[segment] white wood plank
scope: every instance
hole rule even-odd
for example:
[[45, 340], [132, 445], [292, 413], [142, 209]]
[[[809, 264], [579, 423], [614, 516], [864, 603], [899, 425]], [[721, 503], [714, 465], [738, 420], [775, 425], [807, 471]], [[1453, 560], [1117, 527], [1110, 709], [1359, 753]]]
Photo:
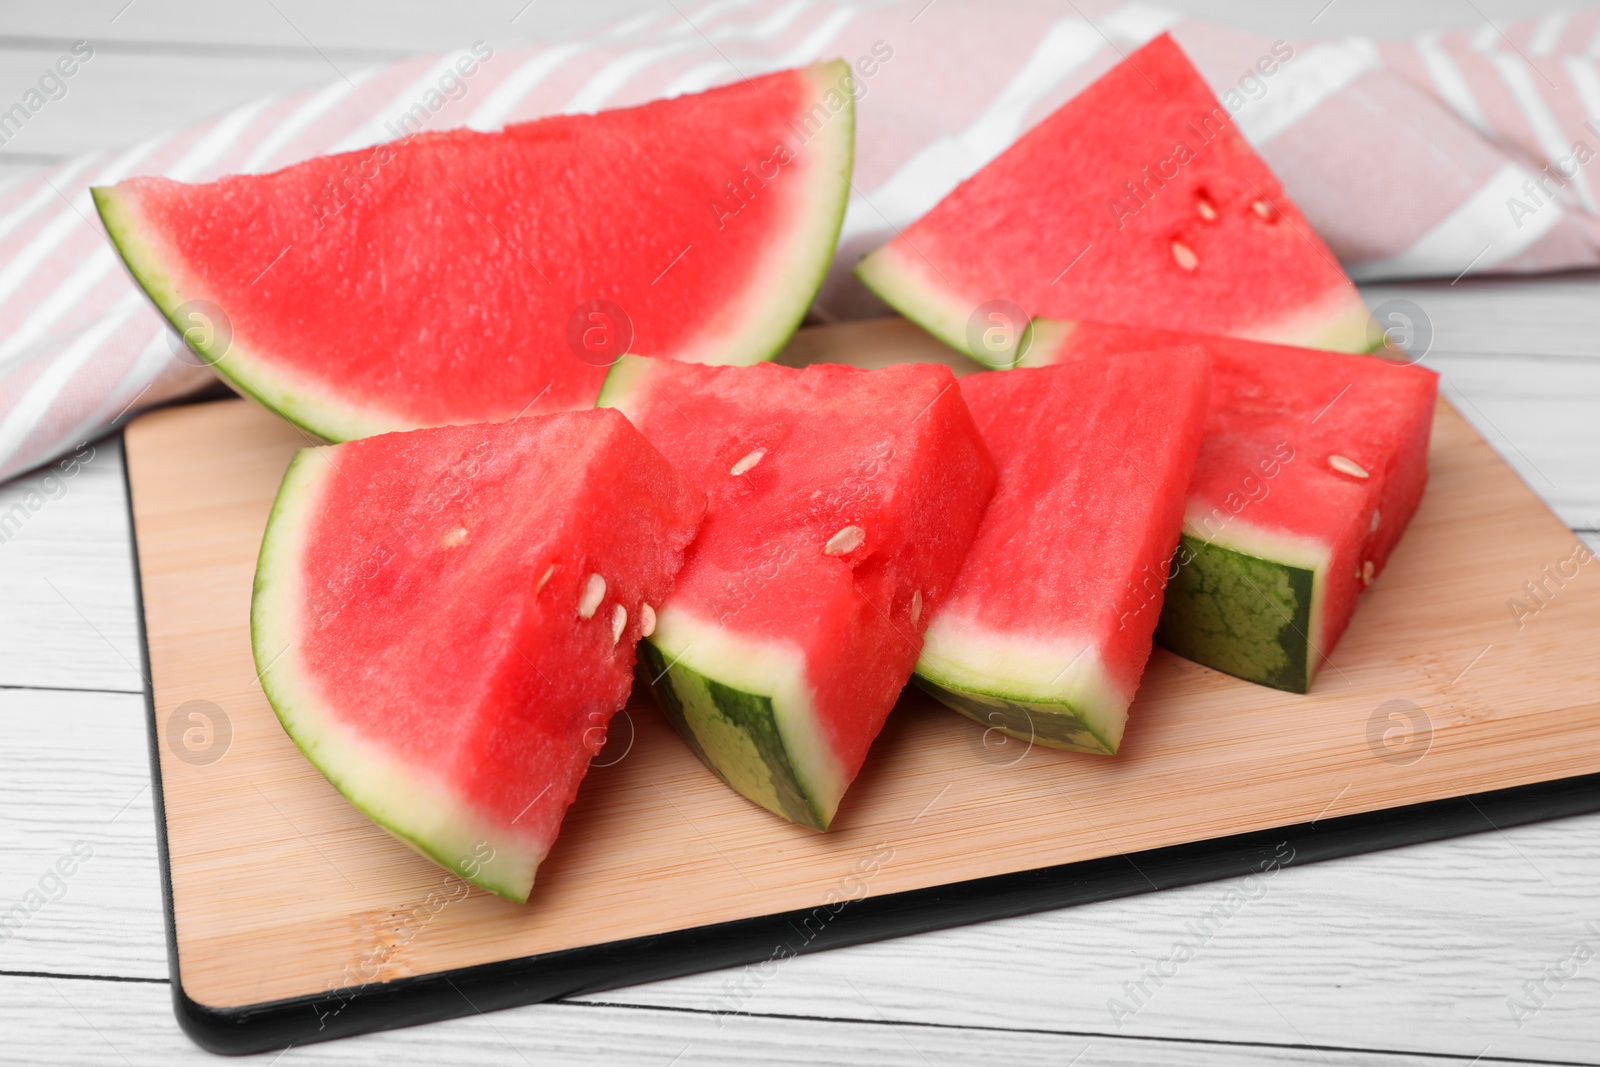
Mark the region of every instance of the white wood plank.
[[0, 752], [0, 970], [166, 977], [166, 965], [143, 697], [134, 695], [0, 690], [0, 730], [7, 739]]
[[112, 438], [94, 443], [70, 478], [55, 465], [0, 485], [0, 626], [0, 685], [106, 689], [141, 692], [141, 654], [137, 636], [132, 560], [120, 440]]
[[[1268, 1064], [1330, 1065], [1334, 1067], [1414, 1067], [1468, 1063], [1458, 1058], [1418, 1058], [1380, 1053], [1129, 1039], [1099, 1034], [1081, 1036], [984, 1030], [945, 1026], [742, 1017], [566, 1004], [526, 1007], [242, 1058], [241, 1063], [304, 1065], [368, 1062], [400, 1067], [468, 1063], [478, 1066], [543, 1064], [602, 1065], [765, 1065], [858, 1064], [881, 1067], [982, 1063], [1092, 1067], [1180, 1064], [1196, 1067], [1261, 1067]], [[18, 1063], [66, 1062], [86, 1067], [219, 1062], [190, 1043], [175, 1026], [166, 985], [0, 977], [0, 1032], [8, 1036], [1, 1058]]]
[[[1599, 954], [1600, 916], [1594, 906], [1600, 871], [1594, 859], [1600, 816], [1588, 816], [1281, 871], [1274, 878], [1237, 879], [789, 959], [766, 981], [755, 968], [701, 975], [592, 995], [590, 1001], [868, 1019], [878, 1016], [929, 1023], [1226, 1040], [1243, 1034], [1260, 1041], [1591, 1062], [1600, 1043], [1600, 963], [1585, 963], [1541, 1004], [1521, 987], [1553, 967], [1569, 971], [1574, 942], [1583, 938]], [[1507, 1001], [1510, 997], [1539, 1010], [1518, 1027]], [[1144, 969], [1158, 966], [1168, 974], [1157, 988]], [[1184, 942], [1194, 945], [1193, 958], [1176, 962]], [[1147, 983], [1142, 1001], [1123, 984]], [[1113, 998], [1135, 1011], [1130, 1018], [1116, 1009]]]
[[[740, 968], [596, 994], [587, 1000], [705, 1012], [742, 1012], [1180, 1039], [1251, 1040], [1448, 1052], [1468, 1058], [1493, 1045], [1494, 1055], [1581, 1060], [1600, 1035], [1600, 969], [1580, 969], [1523, 1028], [1515, 1027], [1506, 998], [1528, 999], [1519, 984], [1562, 962], [1591, 919], [1600, 869], [1593, 846], [1600, 833], [1600, 814], [1284, 871], [1270, 880], [1236, 879], [787, 960], [772, 974]], [[67, 896], [42, 908], [11, 942], [0, 946], [0, 970], [158, 978], [167, 974], [140, 699], [134, 696], [12, 691], [0, 712], [9, 740], [0, 757], [0, 903], [9, 908], [75, 840], [90, 840], [96, 852], [68, 881]], [[1122, 986], [1144, 981], [1143, 966], [1164, 960], [1230, 891], [1249, 898], [1142, 1006]], [[1130, 1020], [1113, 1013], [1112, 997], [1138, 1009]]]
[[1384, 318], [1389, 312], [1398, 317], [1385, 319], [1388, 326], [1420, 328], [1419, 335], [1435, 352], [1565, 356], [1600, 358], [1600, 272], [1591, 271], [1549, 276], [1529, 276], [1466, 278], [1454, 283], [1448, 280], [1364, 285], [1360, 288], [1369, 305]]

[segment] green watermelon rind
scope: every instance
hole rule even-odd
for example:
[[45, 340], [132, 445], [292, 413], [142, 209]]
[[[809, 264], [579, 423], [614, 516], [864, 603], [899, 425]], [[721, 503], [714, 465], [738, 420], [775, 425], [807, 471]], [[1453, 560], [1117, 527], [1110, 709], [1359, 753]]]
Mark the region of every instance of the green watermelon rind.
[[[1034, 336], [1036, 324], [1047, 320], [1031, 321], [1019, 341], [1020, 361], [999, 362], [974, 349], [967, 341], [967, 323], [978, 304], [963, 299], [940, 286], [928, 284], [899, 262], [901, 253], [890, 244], [869, 253], [853, 268], [856, 278], [899, 313], [948, 346], [988, 368], [1002, 370], [1029, 363], [1027, 350], [1040, 339]], [[1273, 329], [1241, 332], [1237, 336], [1264, 342], [1362, 354], [1384, 347], [1383, 331], [1377, 329], [1363, 300], [1356, 294], [1346, 309], [1314, 330], [1296, 331]]]
[[[179, 321], [179, 312], [190, 299], [204, 299], [187, 295], [164, 265], [165, 255], [141, 228], [134, 205], [118, 187], [93, 187], [90, 191], [107, 233], [128, 271], [159, 313], [199, 357], [231, 387], [289, 421], [326, 441], [348, 440], [404, 428], [393, 419], [368, 414], [354, 415], [354, 404], [330, 405], [314, 396], [312, 387], [282, 374], [230, 338], [227, 347], [219, 350], [214, 343], [199, 343], [184, 333], [188, 324]], [[212, 342], [219, 335], [212, 330]]]
[[[712, 344], [713, 359], [697, 353], [698, 362], [746, 365], [769, 360], [780, 352], [804, 319], [831, 266], [847, 207], [854, 160], [855, 98], [844, 88], [848, 65], [841, 59], [809, 66], [803, 73], [814, 88], [813, 107], [822, 105], [830, 91], [842, 100], [840, 109], [823, 122], [806, 148], [814, 154], [806, 173], [814, 176], [811, 190], [794, 212], [792, 233], [805, 241], [771, 240], [771, 263], [778, 265], [779, 279], [792, 279], [792, 285], [774, 284], [759, 267], [752, 272], [742, 324]], [[205, 293], [188, 293], [167, 265], [171, 258], [141, 224], [136, 207], [119, 187], [94, 187], [90, 191], [111, 241], [130, 273], [160, 313], [210, 367], [232, 387], [322, 440], [337, 442], [419, 427], [411, 420], [385, 411], [381, 405], [340, 399], [336, 389], [284, 371], [234, 340], [220, 352], [214, 344], [195, 344], [178, 315], [188, 300], [209, 298]]]
[[[1186, 528], [1180, 538], [1178, 557], [1182, 561], [1166, 588], [1154, 642], [1184, 658], [1256, 684], [1300, 694], [1308, 693], [1320, 660], [1320, 616], [1327, 568], [1301, 552], [1285, 551], [1268, 537], [1253, 537], [1248, 528], [1230, 531], [1229, 538], [1207, 539]], [[1261, 610], [1264, 599], [1271, 610]]]
[[[534, 873], [549, 847], [524, 840], [515, 842], [408, 766], [343, 731], [311, 692], [298, 656], [297, 623], [303, 602], [296, 577], [310, 517], [326, 480], [336, 473], [320, 449], [301, 449], [291, 461], [270, 512], [255, 573], [251, 609], [252, 650], [261, 687], [287, 735], [311, 764], [357, 809], [397, 839], [472, 884], [517, 903], [525, 902], [532, 888]], [[434, 832], [416, 830], [432, 825]]]
[[1026, 650], [1014, 634], [991, 631], [974, 622], [936, 616], [926, 635], [913, 677], [914, 683], [941, 702], [979, 722], [1024, 741], [1062, 749], [1100, 754], [1116, 754], [1127, 722], [1131, 694], [1120, 693], [1109, 682], [1092, 647], [1073, 650]]
[[670, 599], [657, 612], [657, 628], [641, 645], [641, 669], [652, 671], [647, 680], [660, 707], [702, 762], [735, 791], [774, 814], [817, 831], [828, 829], [850, 780], [837, 765], [811, 704], [803, 654], [796, 646], [742, 634], [722, 623], [701, 619], [674, 605]]

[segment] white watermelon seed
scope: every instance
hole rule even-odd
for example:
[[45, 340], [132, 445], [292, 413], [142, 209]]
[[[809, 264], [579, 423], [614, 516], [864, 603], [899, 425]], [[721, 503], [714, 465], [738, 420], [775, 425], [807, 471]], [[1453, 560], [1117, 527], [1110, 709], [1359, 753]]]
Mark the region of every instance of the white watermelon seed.
[[865, 536], [864, 531], [861, 526], [851, 525], [841, 529], [828, 540], [824, 547], [824, 553], [831, 555], [843, 555], [855, 550], [864, 542]]
[[1372, 515], [1370, 523], [1369, 532], [1374, 532], [1378, 529], [1380, 521], [1380, 513], [1376, 508]]
[[618, 643], [627, 623], [627, 611], [624, 605], [619, 603], [614, 607], [612, 622], [613, 645]]
[[920, 590], [915, 590], [911, 601], [910, 614], [910, 621], [915, 626], [919, 620], [922, 609], [922, 594]]
[[654, 632], [656, 625], [656, 613], [650, 604], [643, 602], [640, 609], [640, 627], [641, 637], [648, 637]]
[[764, 449], [758, 449], [746, 455], [734, 464], [730, 471], [731, 476], [739, 476], [756, 466], [764, 457], [766, 453]]
[[604, 598], [606, 590], [606, 580], [597, 573], [591, 573], [587, 579], [578, 606], [578, 613], [581, 618], [588, 619], [594, 615]]
[[1263, 199], [1257, 199], [1252, 204], [1252, 208], [1257, 215], [1263, 219], [1270, 220], [1274, 217], [1276, 213], [1274, 208], [1270, 203]]
[[555, 565], [551, 564], [538, 580], [536, 584], [535, 592], [536, 594], [542, 590], [551, 578], [555, 569]]
[[1177, 264], [1186, 271], [1192, 271], [1196, 269], [1198, 264], [1198, 258], [1193, 249], [1181, 241], [1175, 239], [1171, 242], [1170, 249]]
[[1361, 580], [1364, 586], [1371, 586], [1374, 577], [1375, 569], [1374, 561], [1368, 560], [1363, 562], [1360, 575]]
[[1215, 208], [1209, 200], [1202, 196], [1197, 199], [1197, 210], [1199, 215], [1204, 219], [1209, 221], [1217, 219], [1217, 212]]
[[1344, 456], [1337, 454], [1331, 454], [1327, 461], [1330, 467], [1339, 472], [1360, 479], [1365, 479], [1369, 477], [1368, 471], [1354, 461]]
[[453, 547], [463, 542], [468, 536], [467, 528], [459, 527], [445, 533], [440, 540], [444, 547]]

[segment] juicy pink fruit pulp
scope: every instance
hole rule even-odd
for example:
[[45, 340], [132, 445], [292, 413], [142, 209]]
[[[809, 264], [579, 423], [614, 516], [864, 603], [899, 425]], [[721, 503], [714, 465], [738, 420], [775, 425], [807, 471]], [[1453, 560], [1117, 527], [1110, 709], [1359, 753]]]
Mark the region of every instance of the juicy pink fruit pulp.
[[[556, 115], [490, 133], [456, 130], [310, 160], [272, 173], [191, 186], [161, 178], [135, 178], [122, 185], [188, 291], [223, 307], [236, 348], [259, 353], [336, 393], [376, 399], [410, 426], [482, 421], [591, 405], [611, 359], [623, 351], [671, 357], [724, 326], [774, 233], [791, 229], [811, 162], [803, 152], [779, 163], [795, 135], [789, 125], [817, 93], [802, 71], [784, 71], [695, 95], [590, 115]], [[615, 305], [626, 321], [606, 307], [592, 320], [579, 310], [595, 300]]]
[[[297, 646], [313, 690], [344, 726], [469, 802], [489, 822], [552, 839], [610, 719], [629, 694], [640, 602], [661, 603], [704, 508], [701, 498], [621, 416], [605, 410], [377, 436], [327, 450], [334, 470], [308, 520], [314, 524], [301, 564], [305, 606]], [[606, 594], [588, 619], [577, 610], [590, 574], [604, 577]], [[617, 605], [629, 612], [619, 640], [612, 635]]]

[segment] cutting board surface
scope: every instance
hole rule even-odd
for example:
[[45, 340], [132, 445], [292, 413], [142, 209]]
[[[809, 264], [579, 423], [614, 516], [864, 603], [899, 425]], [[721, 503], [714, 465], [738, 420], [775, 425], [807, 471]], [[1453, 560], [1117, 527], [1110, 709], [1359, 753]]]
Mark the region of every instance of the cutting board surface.
[[[164, 805], [177, 964], [185, 994], [201, 1005], [224, 1009], [797, 909], [869, 894], [875, 896], [1600, 771], [1600, 573], [1565, 527], [1444, 401], [1437, 410], [1428, 489], [1416, 519], [1308, 696], [1290, 695], [1238, 681], [1156, 650], [1134, 706], [1122, 755], [1112, 758], [1065, 753], [1006, 740], [908, 690], [826, 835], [797, 828], [756, 808], [718, 782], [677, 739], [645, 694], [636, 694], [583, 787], [526, 906], [471, 889], [387, 836], [346, 803], [286, 738], [260, 690], [252, 659], [247, 621], [256, 553], [274, 493], [293, 450], [315, 442], [254, 404], [232, 400], [159, 411], [129, 426], [126, 441]], [[958, 357], [903, 322], [886, 321], [801, 331], [783, 358], [876, 365], [909, 359], [957, 363]], [[1519, 621], [1508, 602], [1561, 567], [1579, 570]]]

